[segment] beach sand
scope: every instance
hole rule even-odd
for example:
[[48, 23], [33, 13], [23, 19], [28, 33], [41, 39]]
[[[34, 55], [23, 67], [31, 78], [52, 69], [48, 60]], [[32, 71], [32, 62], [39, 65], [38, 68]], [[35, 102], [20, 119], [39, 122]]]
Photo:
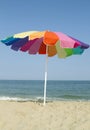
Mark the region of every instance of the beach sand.
[[0, 130], [90, 130], [90, 102], [88, 101], [64, 101], [48, 102], [44, 107], [42, 103], [28, 102], [22, 102], [0, 101]]

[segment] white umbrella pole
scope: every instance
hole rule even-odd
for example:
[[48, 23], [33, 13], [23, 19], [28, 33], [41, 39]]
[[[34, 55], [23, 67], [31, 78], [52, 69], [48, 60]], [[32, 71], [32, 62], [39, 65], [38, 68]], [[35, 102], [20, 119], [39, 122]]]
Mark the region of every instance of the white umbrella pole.
[[45, 75], [44, 88], [44, 105], [45, 107], [46, 99], [46, 93], [47, 81], [47, 73], [48, 61], [48, 46], [46, 46], [46, 56], [45, 69]]

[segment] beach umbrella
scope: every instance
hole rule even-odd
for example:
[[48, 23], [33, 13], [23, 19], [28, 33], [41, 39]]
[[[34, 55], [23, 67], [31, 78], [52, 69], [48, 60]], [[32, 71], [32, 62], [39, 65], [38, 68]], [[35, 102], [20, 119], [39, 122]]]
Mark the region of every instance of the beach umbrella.
[[16, 51], [28, 52], [29, 54], [33, 54], [33, 55], [37, 54], [41, 54], [41, 55], [45, 54], [46, 56], [45, 74], [44, 91], [44, 104], [45, 106], [46, 98], [46, 94], [47, 78], [47, 69], [48, 57], [51, 57], [56, 55], [60, 58], [64, 58], [74, 55], [82, 54], [83, 53], [85, 49], [89, 48], [89, 45], [84, 43], [85, 42], [82, 42], [72, 37], [62, 33], [62, 32], [45, 31], [28, 31], [30, 32], [25, 32], [17, 34], [14, 35], [7, 38], [3, 40], [0, 41], [2, 42], [8, 46], [11, 46], [11, 50], [12, 49]]

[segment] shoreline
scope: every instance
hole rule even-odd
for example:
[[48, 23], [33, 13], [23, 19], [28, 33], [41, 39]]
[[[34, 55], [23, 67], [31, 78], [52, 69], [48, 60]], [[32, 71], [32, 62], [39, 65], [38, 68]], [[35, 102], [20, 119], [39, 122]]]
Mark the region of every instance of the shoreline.
[[59, 101], [47, 102], [45, 106], [43, 106], [43, 103], [39, 102], [25, 102], [7, 101], [0, 101], [0, 130], [89, 130], [90, 128], [90, 102], [86, 101]]
[[[48, 100], [47, 102], [46, 100], [46, 105], [49, 104], [54, 104], [67, 103], [90, 103], [90, 100]], [[29, 103], [38, 104], [40, 103], [43, 104], [43, 100], [19, 100], [21, 101], [17, 100], [0, 100], [0, 103], [4, 102], [5, 104], [5, 102], [8, 103], [26, 103], [31, 104]]]

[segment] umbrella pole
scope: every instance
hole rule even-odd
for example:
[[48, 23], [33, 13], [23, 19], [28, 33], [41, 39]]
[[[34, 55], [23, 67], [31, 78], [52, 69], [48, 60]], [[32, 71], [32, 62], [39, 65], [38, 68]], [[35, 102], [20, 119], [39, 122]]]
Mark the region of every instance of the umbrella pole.
[[46, 46], [46, 56], [45, 69], [45, 75], [44, 88], [44, 107], [46, 103], [46, 93], [47, 81], [47, 73], [48, 61], [48, 46]]

